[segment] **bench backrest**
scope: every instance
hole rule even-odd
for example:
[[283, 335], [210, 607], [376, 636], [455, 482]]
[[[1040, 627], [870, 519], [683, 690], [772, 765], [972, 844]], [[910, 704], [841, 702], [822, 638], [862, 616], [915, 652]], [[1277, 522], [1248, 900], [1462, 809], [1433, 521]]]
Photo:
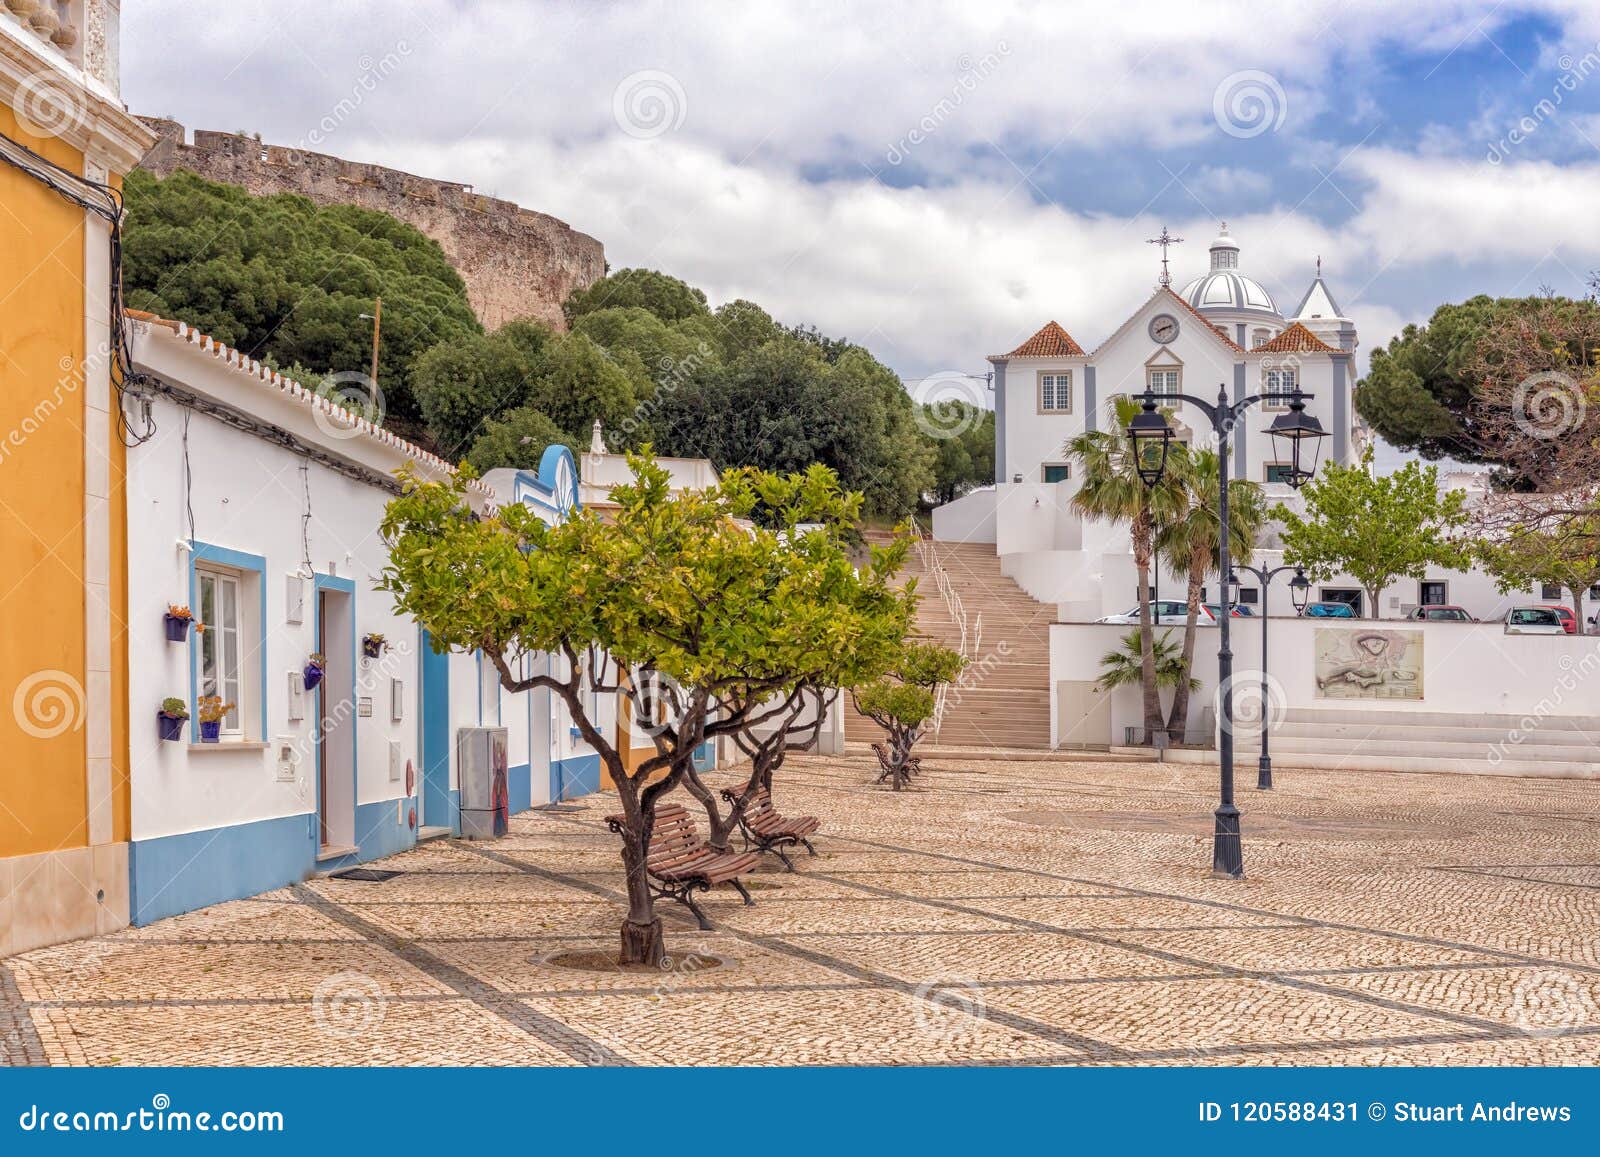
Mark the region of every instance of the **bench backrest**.
[[692, 817], [686, 808], [679, 804], [659, 804], [656, 809], [649, 851], [649, 860], [653, 862], [675, 859], [701, 847], [703, 843]]

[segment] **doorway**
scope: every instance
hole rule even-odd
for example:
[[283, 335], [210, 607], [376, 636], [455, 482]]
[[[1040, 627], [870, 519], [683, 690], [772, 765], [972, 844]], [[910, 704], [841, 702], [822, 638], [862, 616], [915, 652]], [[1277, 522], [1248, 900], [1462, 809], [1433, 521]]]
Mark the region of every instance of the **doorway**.
[[319, 861], [355, 852], [356, 738], [354, 582], [318, 576], [316, 582], [315, 650], [324, 657], [324, 675], [315, 689], [315, 719], [318, 819], [317, 828]]
[[449, 724], [449, 655], [434, 653], [429, 632], [422, 630], [419, 648], [421, 774], [419, 835], [449, 834], [455, 828], [455, 820], [449, 791], [451, 748]]

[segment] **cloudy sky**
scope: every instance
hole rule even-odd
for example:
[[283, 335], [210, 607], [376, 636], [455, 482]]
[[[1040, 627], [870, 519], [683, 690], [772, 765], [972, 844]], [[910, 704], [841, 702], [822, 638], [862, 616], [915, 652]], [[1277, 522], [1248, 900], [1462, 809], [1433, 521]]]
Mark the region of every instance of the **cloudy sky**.
[[1221, 218], [1243, 245], [1241, 264], [1292, 309], [1321, 257], [1337, 298], [1360, 327], [1364, 353], [1443, 303], [1476, 294], [1580, 293], [1600, 254], [1600, 5], [1584, 0], [1537, 3], [1253, 2], [1006, 2], [876, 4], [373, 2], [135, 0], [123, 7], [124, 94], [134, 111], [288, 143], [458, 181], [555, 215], [604, 241], [610, 265], [659, 267], [704, 288], [714, 303], [748, 296], [788, 323], [805, 322], [864, 343], [908, 379], [949, 370], [976, 371], [1053, 317], [1088, 347], [1109, 334], [1154, 286], [1159, 253], [1145, 242], [1165, 225], [1189, 240], [1175, 250], [1175, 277], [1197, 275]]

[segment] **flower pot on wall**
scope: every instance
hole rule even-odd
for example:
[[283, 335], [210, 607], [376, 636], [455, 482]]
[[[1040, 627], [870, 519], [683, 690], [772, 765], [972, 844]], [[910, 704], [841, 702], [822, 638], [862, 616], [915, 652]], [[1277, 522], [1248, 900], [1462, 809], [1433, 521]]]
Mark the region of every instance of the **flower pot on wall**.
[[323, 668], [309, 664], [302, 670], [304, 690], [310, 691], [320, 684], [324, 673]]
[[165, 617], [166, 637], [169, 642], [182, 642], [188, 640], [192, 620], [190, 619], [168, 613]]
[[362, 648], [363, 656], [368, 659], [377, 659], [381, 656], [386, 645], [385, 640], [379, 637], [367, 636], [362, 639]]
[[217, 743], [220, 739], [221, 720], [207, 722], [202, 720], [199, 724], [200, 741], [204, 743]]
[[186, 718], [181, 716], [174, 716], [158, 713], [158, 720], [160, 739], [164, 741], [177, 741], [181, 739]]

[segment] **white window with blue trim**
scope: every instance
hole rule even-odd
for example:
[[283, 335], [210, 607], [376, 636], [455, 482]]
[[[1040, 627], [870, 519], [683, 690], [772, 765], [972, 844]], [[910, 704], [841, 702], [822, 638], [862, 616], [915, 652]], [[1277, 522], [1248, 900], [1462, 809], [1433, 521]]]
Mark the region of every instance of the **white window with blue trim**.
[[197, 697], [219, 696], [225, 704], [232, 705], [221, 721], [220, 738], [225, 741], [260, 741], [263, 736], [260, 675], [262, 646], [259, 610], [260, 573], [197, 560], [194, 571], [197, 618], [204, 627], [195, 633], [195, 693]]

